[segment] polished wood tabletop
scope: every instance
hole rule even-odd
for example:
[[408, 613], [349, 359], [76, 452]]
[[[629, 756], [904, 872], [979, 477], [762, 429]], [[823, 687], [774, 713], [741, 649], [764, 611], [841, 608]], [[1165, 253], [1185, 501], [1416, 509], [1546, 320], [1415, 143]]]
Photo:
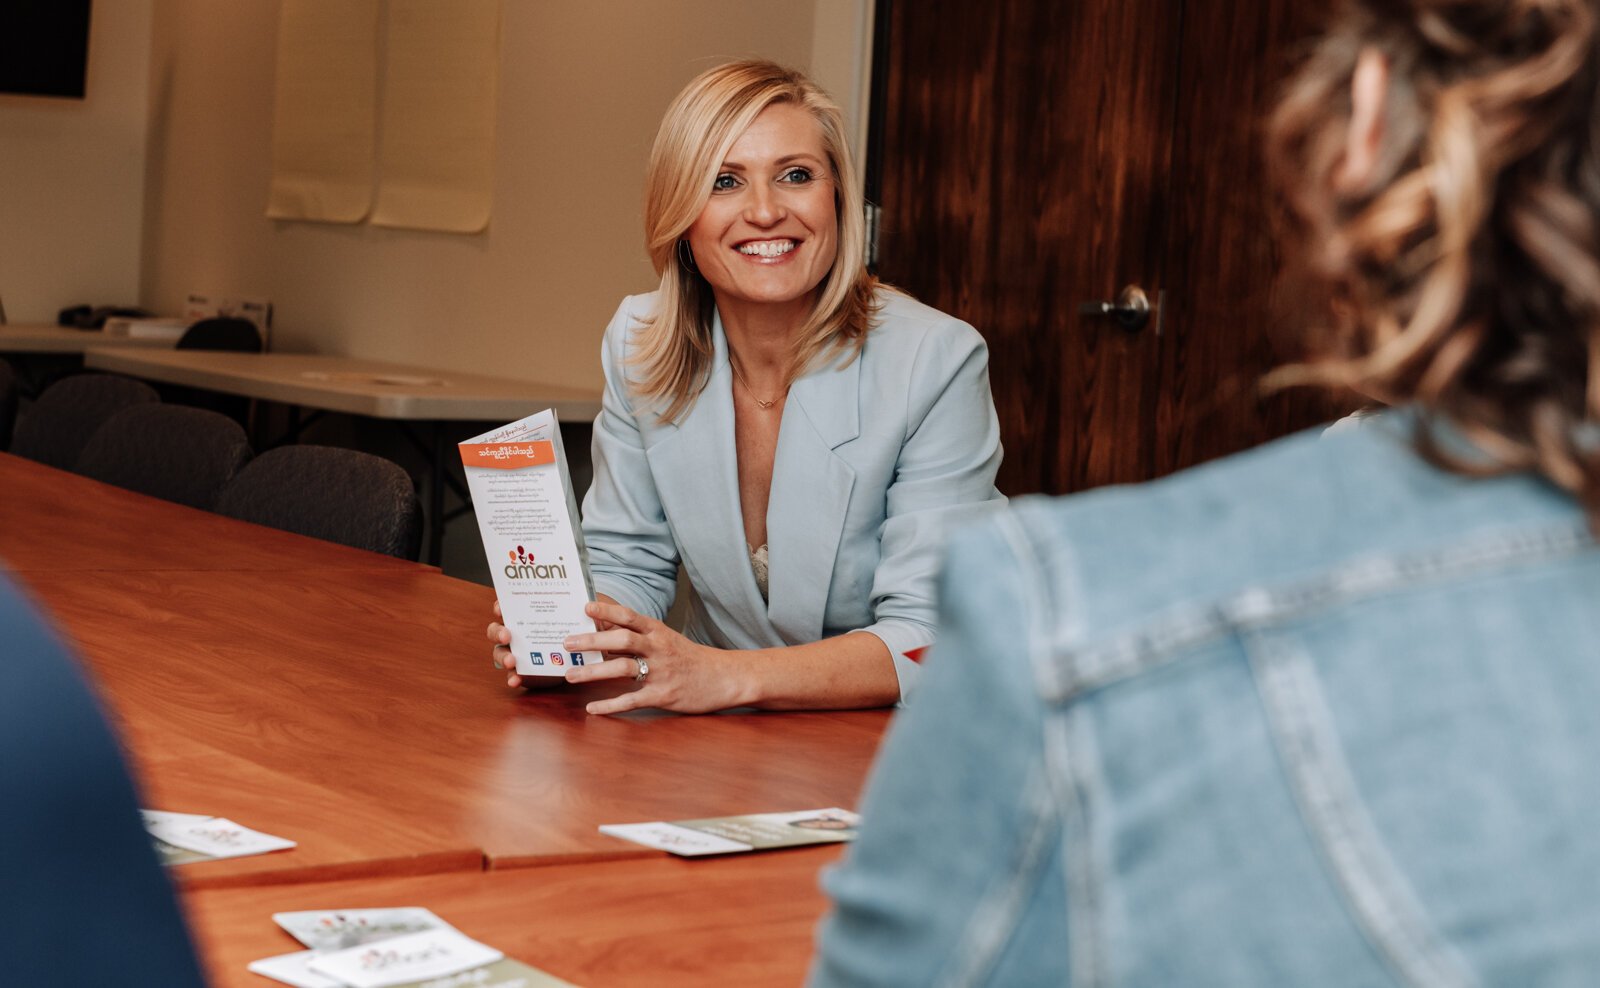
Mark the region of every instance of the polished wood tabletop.
[[482, 849], [492, 867], [654, 853], [596, 832], [599, 825], [836, 806], [853, 807], [888, 715], [885, 711], [726, 714], [696, 717], [646, 712], [618, 717], [591, 717], [583, 704], [619, 686], [509, 691], [491, 666], [485, 634], [493, 591], [418, 568], [403, 570], [208, 573], [183, 571], [129, 572], [107, 580], [86, 580], [71, 572], [28, 572], [26, 581], [77, 642], [136, 752], [181, 755], [190, 739], [293, 778], [312, 781]]
[[186, 908], [212, 984], [218, 988], [265, 988], [272, 983], [245, 970], [251, 961], [297, 950], [300, 946], [271, 921], [273, 911], [423, 906], [471, 937], [503, 951], [508, 956], [586, 988], [620, 986], [797, 985], [803, 980], [811, 956], [814, 930], [825, 904], [817, 885], [818, 870], [839, 857], [838, 846], [694, 860], [664, 858], [552, 866], [538, 869], [411, 878], [371, 879], [257, 889], [207, 890], [185, 896]]
[[[0, 498], [0, 550], [79, 646], [139, 760], [172, 809], [204, 813], [211, 787], [172, 771], [194, 744], [375, 807], [418, 826], [445, 849], [479, 848], [492, 868], [654, 853], [597, 833], [598, 825], [854, 804], [888, 716], [886, 711], [791, 713], [736, 712], [697, 718], [646, 711], [621, 717], [590, 717], [583, 704], [625, 686], [508, 690], [491, 666], [484, 632], [493, 591], [422, 567], [236, 522], [105, 487], [73, 503], [45, 561], [35, 561], [7, 516], [49, 517], [41, 486], [29, 511], [15, 511], [20, 483]], [[5, 457], [3, 476], [34, 479], [44, 468]], [[89, 482], [52, 471], [60, 489], [83, 495]], [[311, 804], [303, 812], [348, 817], [347, 811]]]
[[481, 871], [485, 863], [481, 851], [463, 838], [443, 833], [425, 820], [416, 821], [391, 812], [388, 808], [186, 739], [178, 743], [137, 745], [130, 754], [145, 808], [223, 817], [248, 828], [296, 841], [298, 847], [270, 854], [182, 864], [170, 868], [174, 882], [186, 889], [330, 880], [348, 876], [417, 875], [448, 871]]
[[137, 495], [0, 454], [0, 557], [74, 644], [120, 731], [149, 808], [220, 816], [298, 842], [295, 849], [255, 857], [181, 865], [173, 869], [217, 985], [265, 985], [244, 964], [294, 947], [269, 921], [275, 910], [393, 905], [426, 905], [471, 935], [577, 984], [795, 984], [803, 975], [822, 901], [816, 875], [837, 847], [685, 861], [598, 833], [598, 825], [855, 805], [890, 712], [730, 713], [695, 718], [655, 712], [593, 718], [584, 703], [632, 684], [509, 691], [491, 665], [484, 635], [494, 591], [420, 566], [234, 521]]
[[317, 568], [412, 570], [415, 563], [239, 521], [129, 491], [9, 454], [0, 452], [0, 569], [16, 572], [49, 571], [91, 573], [181, 569], [211, 571], [257, 570], [283, 572]]

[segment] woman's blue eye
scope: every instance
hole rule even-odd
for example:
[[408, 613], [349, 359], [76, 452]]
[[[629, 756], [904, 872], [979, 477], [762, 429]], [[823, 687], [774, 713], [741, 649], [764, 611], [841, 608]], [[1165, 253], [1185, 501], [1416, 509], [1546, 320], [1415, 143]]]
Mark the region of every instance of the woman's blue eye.
[[801, 167], [794, 167], [785, 172], [780, 181], [792, 184], [803, 184], [811, 182], [813, 177], [809, 169]]
[[728, 191], [737, 187], [738, 181], [736, 177], [728, 173], [718, 174], [714, 180], [713, 187], [713, 191]]

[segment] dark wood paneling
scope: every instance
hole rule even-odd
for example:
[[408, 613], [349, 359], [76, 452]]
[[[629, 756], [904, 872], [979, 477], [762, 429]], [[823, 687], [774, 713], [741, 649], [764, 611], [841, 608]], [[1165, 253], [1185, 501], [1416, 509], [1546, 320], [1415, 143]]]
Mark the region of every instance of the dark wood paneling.
[[1176, 0], [1101, 0], [1073, 4], [1019, 0], [985, 4], [929, 0], [887, 3], [888, 65], [878, 118], [882, 141], [879, 168], [884, 212], [880, 273], [931, 304], [973, 322], [990, 342], [993, 379], [1007, 453], [1000, 486], [1011, 493], [1066, 489], [1150, 471], [1150, 446], [1123, 438], [1139, 430], [1153, 402], [1151, 348], [1106, 323], [1078, 316], [1079, 302], [1110, 296], [1125, 282], [1159, 286], [1178, 37]]
[[1343, 406], [1325, 393], [1302, 390], [1263, 395], [1258, 382], [1272, 368], [1302, 357], [1298, 327], [1280, 324], [1273, 294], [1282, 263], [1271, 234], [1274, 201], [1264, 169], [1264, 119], [1322, 11], [1300, 0], [1272, 0], [1243, 4], [1222, 0], [1186, 0], [1172, 171], [1172, 223], [1167, 264], [1168, 309], [1159, 376], [1154, 474], [1163, 474], [1248, 447], [1337, 415]]
[[[1314, 13], [1307, 0], [1261, 0], [1247, 5], [1214, 0], [1000, 0], [985, 5], [934, 0], [879, 0], [880, 72], [873, 122], [874, 187], [884, 208], [879, 272], [924, 300], [973, 322], [990, 342], [992, 379], [1007, 453], [999, 484], [1008, 493], [1072, 491], [1107, 483], [1145, 480], [1285, 433], [1334, 413], [1327, 399], [1306, 394], [1259, 397], [1258, 379], [1294, 352], [1275, 323], [1269, 295], [1280, 264], [1273, 249], [1258, 125]], [[1107, 321], [1078, 315], [1080, 302], [1111, 297], [1129, 282], [1166, 295], [1161, 331], [1128, 335]]]

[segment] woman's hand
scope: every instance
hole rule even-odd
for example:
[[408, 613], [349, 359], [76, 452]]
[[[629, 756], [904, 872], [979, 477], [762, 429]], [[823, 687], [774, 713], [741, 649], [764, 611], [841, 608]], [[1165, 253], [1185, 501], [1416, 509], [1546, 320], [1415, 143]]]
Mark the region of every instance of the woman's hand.
[[586, 605], [586, 613], [603, 629], [595, 633], [571, 636], [563, 643], [568, 651], [603, 651], [607, 657], [602, 663], [568, 669], [565, 680], [574, 684], [612, 679], [636, 679], [644, 668], [649, 670], [637, 689], [613, 698], [587, 704], [589, 714], [615, 714], [643, 708], [658, 708], [685, 713], [705, 713], [742, 705], [748, 701], [741, 692], [733, 653], [694, 643], [662, 622], [639, 614], [608, 599]]
[[514, 688], [526, 684], [531, 686], [544, 684], [537, 682], [547, 677], [532, 677], [533, 682], [525, 681], [515, 670], [515, 660], [509, 647], [511, 640], [511, 631], [499, 622], [503, 615], [497, 598], [493, 605], [493, 612], [496, 619], [487, 626], [487, 637], [493, 643], [492, 660], [494, 668], [507, 671], [507, 685]]
[[[496, 619], [487, 626], [487, 636], [492, 645], [492, 661], [495, 668], [507, 671], [507, 686], [514, 688], [520, 686], [535, 688], [549, 686], [563, 681], [556, 677], [535, 676], [525, 679], [515, 672], [515, 659], [510, 650], [511, 632], [499, 621], [504, 616], [497, 598], [493, 604], [493, 614]], [[603, 594], [597, 597], [603, 603], [615, 605], [615, 600]], [[607, 630], [611, 625], [597, 621], [597, 630]]]

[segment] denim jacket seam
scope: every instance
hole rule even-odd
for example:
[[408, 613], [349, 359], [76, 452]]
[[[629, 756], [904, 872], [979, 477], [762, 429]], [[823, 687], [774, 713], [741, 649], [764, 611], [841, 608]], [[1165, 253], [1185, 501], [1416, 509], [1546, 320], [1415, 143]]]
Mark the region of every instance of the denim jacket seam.
[[[1226, 636], [1268, 627], [1336, 605], [1407, 587], [1566, 556], [1596, 545], [1585, 523], [1495, 531], [1489, 536], [1413, 552], [1361, 557], [1330, 567], [1312, 576], [1283, 581], [1277, 585], [1248, 587], [1206, 603], [1183, 603], [1143, 621], [1139, 627], [1096, 644], [1076, 644], [1058, 634], [1035, 658], [1036, 678], [1043, 697], [1052, 703], [1066, 703], [1078, 696], [1134, 676], [1171, 660], [1178, 653]], [[1011, 538], [1013, 546], [1026, 539]]]
[[[1030, 668], [1039, 695], [1048, 698], [1070, 691], [1075, 678], [1070, 650], [1062, 650], [1063, 640], [1070, 641], [1074, 623], [1079, 620], [1076, 588], [1071, 580], [1062, 580], [1054, 576], [1023, 523], [1020, 509], [997, 512], [997, 526], [1019, 570], [1019, 581], [1027, 598], [1024, 610], [1032, 624], [1026, 631], [1026, 645]], [[1058, 571], [1071, 572], [1072, 551], [1070, 544], [1051, 545], [1055, 557], [1068, 561], [1056, 567]], [[1068, 586], [1056, 587], [1057, 582], [1065, 582]], [[1057, 615], [1053, 624], [1050, 615]]]
[[1098, 749], [1087, 714], [1080, 708], [1067, 708], [1047, 720], [1046, 749], [1062, 825], [1068, 921], [1069, 983], [1076, 988], [1093, 988], [1110, 983], [1108, 938], [1106, 928], [1111, 869], [1097, 850], [1094, 808], [1104, 804], [1098, 763]]
[[1475, 985], [1477, 981], [1453, 947], [1439, 934], [1374, 825], [1347, 763], [1309, 658], [1277, 633], [1254, 631], [1241, 636], [1288, 782], [1314, 845], [1318, 848], [1352, 917], [1375, 951], [1404, 983], [1432, 988]]
[[1060, 824], [1055, 805], [1051, 799], [1048, 767], [1041, 761], [1024, 788], [1023, 810], [1027, 824], [1009, 875], [986, 890], [973, 909], [959, 948], [952, 954], [957, 963], [936, 983], [951, 988], [981, 984], [1015, 934], [1028, 895], [1037, 889], [1052, 834], [1058, 831]]

